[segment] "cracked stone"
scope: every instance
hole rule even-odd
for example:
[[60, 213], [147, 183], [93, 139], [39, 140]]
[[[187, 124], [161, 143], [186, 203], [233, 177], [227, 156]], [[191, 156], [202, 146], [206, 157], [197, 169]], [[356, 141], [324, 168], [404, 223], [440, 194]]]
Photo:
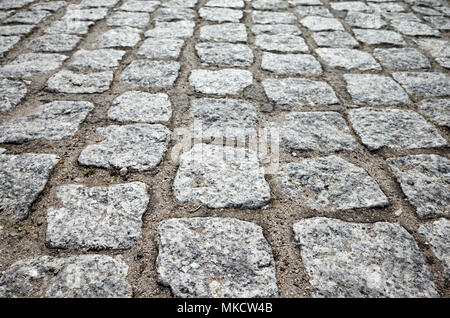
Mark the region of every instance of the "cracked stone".
[[445, 74], [436, 72], [398, 72], [392, 74], [395, 80], [401, 84], [405, 89], [408, 93], [413, 94], [421, 94], [420, 95], [436, 97], [441, 96], [450, 96], [450, 81], [449, 77]]
[[431, 39], [419, 39], [415, 41], [421, 48], [432, 56], [438, 64], [439, 64], [443, 67], [450, 69], [450, 45], [449, 41], [445, 40]]
[[270, 188], [264, 177], [264, 169], [259, 166], [257, 153], [249, 149], [200, 144], [196, 144], [190, 151], [183, 153], [180, 157], [180, 162], [173, 186], [174, 196], [181, 203], [189, 202], [202, 204], [210, 208], [233, 208], [256, 209], [266, 206], [270, 200]]
[[207, 25], [200, 27], [200, 39], [204, 41], [210, 41], [237, 42], [247, 42], [247, 33], [246, 29], [245, 24], [239, 23], [222, 23], [224, 24]]
[[76, 94], [83, 94], [100, 93], [108, 91], [113, 80], [113, 72], [109, 71], [92, 73], [85, 74], [77, 73], [67, 70], [63, 70], [48, 78], [46, 90], [50, 92]]
[[192, 21], [195, 17], [195, 11], [191, 9], [182, 7], [178, 7], [174, 6], [176, 7], [165, 7], [159, 8], [156, 12], [154, 19], [155, 21], [164, 22], [168, 22], [180, 20], [185, 20]]
[[300, 78], [287, 78], [283, 79], [266, 79], [262, 81], [263, 86], [268, 97], [272, 101], [289, 109], [290, 109], [295, 105], [324, 105], [337, 104], [339, 102], [333, 90], [326, 82], [309, 80]]
[[373, 53], [376, 58], [385, 66], [389, 67], [393, 69], [427, 69], [431, 67], [431, 66], [427, 58], [417, 50], [413, 48], [402, 48], [380, 49], [375, 48]]
[[21, 37], [19, 36], [0, 36], [0, 57], [3, 57], [5, 53], [9, 52], [21, 39]]
[[301, 24], [312, 31], [343, 31], [345, 30], [343, 26], [339, 20], [334, 18], [321, 17], [317, 16], [308, 16], [300, 20]]
[[386, 44], [403, 46], [407, 44], [399, 33], [393, 31], [383, 30], [361, 29], [353, 29], [353, 32], [358, 40], [365, 43], [369, 45], [379, 45]]
[[112, 26], [119, 26], [140, 27], [144, 27], [150, 22], [150, 18], [148, 13], [142, 12], [120, 12], [120, 11], [115, 13], [106, 20], [107, 25]]
[[309, 280], [315, 291], [315, 297], [439, 297], [422, 253], [414, 239], [402, 226], [386, 222], [366, 223], [354, 223], [322, 217], [316, 217], [302, 220], [294, 224], [295, 243], [300, 247], [302, 260], [305, 265]]
[[425, 99], [420, 102], [419, 107], [420, 112], [437, 124], [443, 126], [450, 127], [450, 99], [441, 99], [431, 98], [429, 99]]
[[94, 25], [94, 22], [90, 21], [86, 21], [64, 20], [59, 20], [51, 23], [51, 25], [45, 29], [44, 28], [44, 33], [51, 34], [73, 34], [84, 35], [88, 33], [90, 27]]
[[450, 251], [448, 243], [450, 239], [449, 235], [450, 231], [450, 221], [444, 218], [441, 218], [433, 222], [421, 225], [418, 230], [419, 233], [425, 236], [426, 239], [429, 243], [436, 257], [440, 260], [442, 265], [444, 269], [444, 275], [446, 280], [450, 280]]
[[349, 48], [358, 48], [359, 44], [349, 33], [341, 31], [325, 31], [321, 32], [311, 33], [314, 40], [319, 47], [333, 47], [340, 48], [338, 47]]
[[65, 52], [73, 50], [78, 44], [82, 40], [79, 36], [67, 34], [47, 34], [34, 39], [30, 41], [27, 45], [32, 51], [37, 52]]
[[0, 143], [24, 143], [33, 140], [44, 140], [53, 141], [62, 140], [74, 136], [77, 131], [79, 126], [85, 119], [87, 115], [94, 107], [90, 102], [78, 101], [56, 101], [42, 105], [29, 115], [13, 119], [0, 125]]
[[297, 26], [288, 24], [254, 24], [251, 28], [251, 32], [255, 35], [265, 34], [274, 35], [301, 35], [302, 33], [300, 29]]
[[15, 107], [24, 98], [27, 93], [27, 88], [25, 84], [21, 82], [17, 81], [13, 81], [6, 79], [0, 79], [0, 112], [4, 112], [9, 110]]
[[46, 245], [51, 248], [58, 248], [84, 250], [122, 249], [130, 249], [141, 236], [142, 217], [146, 210], [149, 202], [149, 197], [146, 184], [139, 182], [112, 185], [107, 187], [88, 187], [75, 184], [59, 186], [56, 190], [56, 195], [59, 201], [59, 207], [50, 207], [47, 211], [47, 218]]
[[199, 16], [205, 20], [219, 22], [219, 23], [226, 22], [239, 22], [243, 17], [243, 12], [240, 10], [231, 9], [227, 8], [218, 8], [202, 7], [199, 11]]
[[318, 210], [323, 209], [342, 210], [368, 208], [377, 208], [389, 206], [389, 200], [382, 191], [376, 181], [363, 169], [336, 156], [330, 156], [328, 157], [316, 158], [303, 160], [295, 163], [289, 163], [281, 167], [279, 176], [284, 195], [298, 202], [305, 202], [311, 209]]
[[205, 5], [205, 6], [212, 7], [225, 7], [242, 9], [245, 5], [243, 0], [209, 0]]
[[362, 28], [367, 29], [378, 29], [387, 27], [388, 25], [379, 15], [373, 14], [369, 14], [358, 12], [349, 12], [346, 17], [345, 22], [351, 26], [354, 27]]
[[295, 112], [288, 114], [280, 130], [281, 136], [281, 146], [293, 150], [316, 151], [331, 151], [354, 150], [358, 147], [354, 137], [350, 135], [350, 130], [342, 116], [336, 112]]
[[264, 52], [262, 58], [261, 68], [270, 72], [277, 74], [289, 74], [312, 75], [318, 75], [322, 74], [322, 69], [321, 65], [312, 55], [302, 54], [278, 54], [268, 53]]
[[118, 126], [113, 125], [106, 127], [101, 127], [96, 129], [97, 133], [105, 138], [103, 141], [86, 147], [79, 156], [78, 161], [81, 165], [99, 167], [107, 169], [111, 167], [119, 170], [123, 168], [133, 169], [139, 171], [152, 171], [160, 164], [166, 154], [171, 137], [171, 131], [163, 125], [133, 124], [132, 125]]
[[178, 21], [174, 22], [155, 22], [155, 28], [147, 30], [145, 33], [145, 37], [160, 38], [187, 38], [193, 36], [195, 23], [191, 21]]
[[[0, 178], [2, 181], [0, 185], [0, 214], [10, 216], [14, 220], [23, 220], [27, 218], [30, 212], [29, 210], [32, 204], [43, 190], [46, 184], [52, 170], [58, 161], [58, 157], [54, 155], [44, 154], [33, 154], [11, 155], [0, 154]], [[1, 282], [0, 284], [0, 294], [1, 292]]]
[[138, 56], [144, 56], [148, 58], [171, 59], [176, 59], [179, 57], [182, 48], [184, 44], [184, 40], [173, 38], [160, 39], [154, 38], [149, 38], [143, 42], [137, 53]]
[[[34, 53], [27, 53], [18, 56], [11, 63], [7, 64], [0, 68], [0, 75], [7, 77], [22, 77], [26, 78], [36, 76], [41, 76], [47, 74], [60, 67], [62, 64], [68, 57], [64, 55], [58, 54]], [[40, 63], [36, 63], [37, 60]]]
[[253, 11], [252, 16], [253, 23], [258, 24], [293, 24], [297, 22], [297, 20], [294, 14], [290, 12], [278, 12], [258, 11]]
[[139, 29], [128, 27], [121, 27], [109, 30], [102, 34], [97, 38], [97, 42], [100, 48], [126, 47], [133, 47], [141, 40], [140, 31]]
[[316, 53], [330, 66], [338, 69], [366, 71], [367, 70], [376, 70], [380, 71], [381, 67], [369, 53], [358, 50], [345, 48], [320, 48], [316, 49]]
[[240, 66], [249, 66], [253, 64], [254, 56], [251, 49], [246, 45], [242, 44], [220, 43], [198, 43], [195, 47], [197, 53], [203, 65], [216, 65], [221, 67]]
[[12, 16], [3, 21], [3, 23], [9, 23], [28, 24], [37, 24], [39, 23], [50, 15], [50, 12], [46, 11], [42, 11], [35, 10], [31, 11], [21, 11], [16, 13]]
[[120, 61], [126, 52], [125, 51], [110, 49], [101, 49], [97, 50], [79, 50], [73, 54], [72, 58], [72, 62], [67, 65], [72, 69], [77, 70], [107, 70], [111, 68], [115, 68], [119, 66]]
[[138, 91], [128, 91], [115, 99], [112, 104], [108, 112], [108, 118], [120, 122], [136, 122], [159, 123], [157, 122], [168, 123], [172, 115], [171, 103], [167, 94], [162, 93], [154, 94]]
[[401, 86], [389, 77], [383, 75], [369, 74], [345, 74], [343, 76], [347, 84], [347, 90], [351, 96], [354, 103], [365, 105], [390, 105], [397, 104], [408, 105], [411, 103], [408, 96]]
[[[257, 119], [256, 110], [254, 106], [243, 100], [229, 99], [201, 98], [193, 101], [190, 113], [190, 119], [194, 121], [194, 130], [194, 134], [203, 134], [203, 136], [216, 136], [220, 137], [233, 138], [237, 137], [240, 141], [245, 141], [246, 136], [254, 136], [256, 133], [256, 125]], [[201, 131], [195, 131], [199, 123]]]
[[448, 217], [450, 214], [449, 203], [450, 205], [450, 162], [447, 158], [436, 155], [428, 155], [423, 154], [419, 155], [413, 155], [397, 158], [393, 158], [386, 160], [395, 176], [408, 200], [416, 209], [417, 214], [421, 217], [438, 216], [442, 215]]
[[268, 34], [261, 34], [256, 36], [255, 45], [259, 46], [263, 50], [270, 51], [287, 52], [291, 53], [298, 52], [304, 53], [309, 52], [309, 49], [303, 38], [300, 36], [285, 34], [270, 35]]
[[233, 69], [223, 69], [218, 71], [202, 70], [193, 70], [189, 78], [190, 84], [194, 87], [195, 91], [206, 94], [237, 94], [245, 88], [253, 83], [253, 77], [251, 72], [245, 70]]
[[121, 7], [120, 5], [119, 10], [125, 11], [138, 12], [150, 12], [148, 13], [155, 11], [158, 6], [160, 5], [160, 1], [147, 1], [132, 0], [125, 2]]
[[255, 224], [231, 218], [207, 218], [171, 219], [165, 220], [158, 225], [158, 233], [161, 241], [157, 262], [157, 281], [164, 286], [169, 286], [175, 297], [271, 297], [278, 293], [274, 258], [270, 246], [264, 237], [262, 228]]
[[446, 141], [439, 133], [435, 127], [429, 123], [421, 116], [417, 113], [411, 110], [397, 109], [389, 109], [362, 108], [350, 110], [349, 115], [350, 121], [356, 133], [360, 138], [363, 144], [371, 150], [377, 150], [383, 147], [398, 149], [413, 149], [426, 148], [443, 147], [448, 145]]
[[139, 60], [135, 60], [126, 67], [121, 76], [122, 80], [128, 84], [133, 86], [144, 87], [151, 87], [166, 88], [172, 86], [178, 77], [178, 73], [180, 69], [180, 65], [178, 62], [170, 61], [157, 61]]

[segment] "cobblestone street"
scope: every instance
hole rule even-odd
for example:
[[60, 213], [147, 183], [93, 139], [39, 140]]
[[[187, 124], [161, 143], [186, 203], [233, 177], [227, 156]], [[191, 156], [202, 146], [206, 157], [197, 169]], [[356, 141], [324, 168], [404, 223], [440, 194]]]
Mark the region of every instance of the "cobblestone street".
[[[450, 32], [450, 6], [446, 0], [378, 0], [356, 1], [297, 0], [0, 0], [0, 297], [450, 297]], [[267, 154], [252, 143], [263, 139], [273, 141]]]

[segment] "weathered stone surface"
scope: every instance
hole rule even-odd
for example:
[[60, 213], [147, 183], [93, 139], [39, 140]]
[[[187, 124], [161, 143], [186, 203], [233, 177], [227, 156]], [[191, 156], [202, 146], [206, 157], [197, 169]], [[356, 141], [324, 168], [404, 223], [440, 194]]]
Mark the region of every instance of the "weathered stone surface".
[[289, 4], [296, 7], [304, 5], [307, 6], [318, 6], [322, 5], [322, 2], [319, 0], [287, 0]]
[[177, 6], [172, 6], [174, 7], [162, 7], [157, 10], [153, 20], [158, 21], [167, 22], [181, 20], [193, 20], [195, 16], [195, 11], [189, 8]]
[[97, 0], [94, 2], [91, 0], [82, 0], [79, 5], [81, 7], [88, 7], [86, 8], [93, 7], [113, 7], [121, 0]]
[[51, 1], [47, 2], [42, 2], [34, 4], [29, 7], [30, 10], [44, 10], [54, 12], [64, 7], [68, 4], [67, 1]]
[[245, 5], [243, 0], [209, 0], [205, 5], [205, 6], [212, 7], [221, 7], [240, 8], [244, 8]]
[[344, 31], [344, 27], [338, 19], [316, 16], [308, 16], [300, 20], [301, 24], [312, 31], [331, 31], [329, 30], [338, 31]]
[[317, 45], [321, 47], [333, 47], [354, 48], [358, 48], [359, 44], [349, 33], [342, 31], [325, 31], [321, 32], [317, 32], [312, 34], [312, 36]]
[[241, 23], [222, 23], [224, 24], [205, 25], [200, 28], [200, 39], [204, 41], [210, 41], [237, 42], [247, 42], [247, 34], [245, 25]]
[[414, 239], [401, 225], [384, 222], [378, 222], [373, 224], [363, 223], [352, 223], [328, 218], [318, 217], [302, 220], [294, 225], [295, 240], [300, 249], [303, 262], [317, 297], [437, 297], [438, 295], [423, 256]]
[[442, 12], [438, 11], [434, 9], [429, 8], [420, 6], [412, 6], [411, 9], [415, 12], [425, 15], [442, 15]]
[[125, 11], [138, 12], [151, 12], [155, 11], [158, 6], [160, 5], [160, 1], [151, 1], [133, 0], [129, 0], [119, 7], [119, 10]]
[[90, 102], [80, 101], [55, 101], [43, 105], [31, 114], [20, 117], [0, 125], [0, 143], [23, 143], [32, 140], [61, 140], [73, 136], [77, 131], [79, 125], [83, 122], [87, 115], [94, 107]]
[[162, 3], [163, 8], [164, 7], [173, 8], [195, 8], [195, 7], [199, 1], [200, 0], [169, 0], [166, 2]]
[[236, 94], [253, 83], [253, 77], [251, 72], [245, 70], [231, 69], [223, 69], [218, 71], [202, 70], [193, 70], [189, 78], [189, 82], [194, 88], [198, 92], [206, 94]]
[[128, 27], [121, 27], [109, 30], [99, 36], [97, 39], [98, 44], [100, 48], [125, 47], [133, 47], [141, 40], [140, 31], [139, 29]]
[[36, 0], [4, 0], [0, 2], [0, 9], [6, 10], [13, 9], [18, 9], [23, 7], [35, 1]]
[[[100, 255], [80, 255], [66, 258], [57, 258], [49, 256], [43, 256], [36, 258], [19, 261], [15, 263], [5, 272], [0, 280], [0, 297], [14, 298], [31, 297], [60, 298], [132, 298], [132, 288], [126, 279], [128, 272], [128, 266], [121, 261], [108, 256]], [[41, 284], [36, 284], [37, 280]]]
[[379, 15], [375, 14], [369, 14], [358, 12], [349, 12], [346, 17], [345, 22], [351, 26], [354, 27], [362, 28], [367, 29], [378, 29], [387, 27], [388, 25]]
[[79, 36], [67, 34], [48, 34], [39, 37], [32, 40], [28, 43], [28, 47], [30, 47], [32, 51], [37, 52], [64, 52], [73, 50], [77, 46], [81, 39]]
[[16, 106], [25, 96], [27, 93], [27, 88], [25, 84], [21, 82], [16, 81], [12, 81], [5, 79], [0, 79], [0, 112], [4, 112], [9, 110]]
[[407, 44], [406, 43], [403, 38], [400, 34], [393, 31], [384, 30], [360, 29], [353, 29], [356, 38], [360, 41], [365, 43], [369, 45], [377, 45], [386, 44], [403, 46]]
[[437, 258], [440, 260], [442, 265], [444, 269], [444, 275], [446, 280], [450, 280], [450, 249], [448, 243], [450, 239], [449, 235], [450, 231], [450, 221], [444, 218], [441, 218], [433, 222], [425, 224], [420, 226], [418, 230], [424, 236], [431, 246], [432, 249]]
[[217, 22], [221, 23], [224, 22], [239, 22], [243, 17], [243, 12], [240, 10], [231, 9], [227, 8], [215, 8], [203, 7], [198, 11], [200, 17], [205, 20]]
[[70, 8], [66, 11], [66, 14], [60, 19], [69, 20], [73, 20], [96, 21], [101, 20], [105, 18], [108, 12], [108, 8], [86, 8], [82, 9], [82, 8], [78, 9], [72, 8], [68, 7]]
[[313, 6], [297, 6], [296, 9], [297, 14], [301, 16], [314, 16], [329, 17], [333, 18], [333, 14], [324, 6], [321, 6], [315, 5]]
[[5, 151], [6, 153], [6, 149], [2, 148], [0, 148], [0, 154], [4, 153]]
[[288, 5], [286, 1], [282, 0], [254, 0], [250, 3], [254, 9], [269, 10], [287, 9]]
[[338, 69], [366, 71], [367, 70], [381, 70], [381, 67], [369, 53], [358, 50], [346, 48], [320, 48], [316, 49], [316, 53], [330, 66]]
[[415, 69], [430, 68], [431, 66], [427, 58], [417, 50], [413, 48], [393, 48], [389, 49], [374, 49], [373, 55], [385, 66], [395, 69]]
[[322, 69], [321, 65], [312, 55], [302, 54], [278, 54], [268, 53], [264, 52], [262, 57], [261, 68], [268, 71], [272, 72], [276, 74], [289, 74], [312, 75], [319, 75], [322, 73]]
[[406, 20], [393, 20], [392, 22], [391, 20], [391, 25], [397, 30], [403, 34], [413, 36], [439, 36], [442, 34], [437, 30], [432, 28], [426, 24], [414, 21]]
[[432, 39], [428, 38], [429, 39], [419, 39], [414, 41], [425, 51], [435, 58], [435, 61], [442, 66], [446, 68], [450, 69], [450, 45], [449, 41], [445, 40]]
[[409, 94], [417, 94], [427, 96], [450, 96], [450, 78], [446, 74], [435, 72], [399, 72], [391, 74], [395, 80], [401, 84]]
[[75, 73], [68, 70], [63, 70], [48, 78], [46, 90], [51, 92], [75, 94], [80, 94], [101, 93], [109, 90], [111, 84], [113, 79], [113, 71], [108, 71], [84, 74], [80, 73]]
[[139, 122], [156, 123], [160, 122], [167, 123], [170, 119], [172, 115], [171, 103], [167, 94], [161, 93], [153, 94], [137, 91], [128, 91], [115, 99], [112, 104], [108, 112], [109, 119], [121, 122]]
[[322, 105], [337, 104], [339, 102], [332, 88], [325, 82], [308, 80], [309, 79], [295, 78], [287, 78], [283, 79], [266, 79], [262, 81], [263, 86], [268, 97], [271, 101], [289, 108], [289, 109], [298, 104], [305, 105]]
[[191, 150], [181, 155], [180, 163], [173, 187], [174, 195], [177, 200], [183, 203], [187, 202], [198, 203], [211, 208], [239, 208], [256, 209], [266, 206], [270, 199], [270, 188], [264, 177], [264, 171], [259, 165], [256, 152], [243, 148], [236, 148], [202, 144], [196, 144]]
[[19, 36], [0, 36], [0, 57], [3, 57], [3, 55], [11, 50], [21, 39], [21, 37]]
[[54, 21], [51, 25], [44, 30], [44, 33], [51, 34], [74, 34], [83, 35], [88, 33], [91, 26], [94, 25], [94, 22], [90, 21], [63, 20], [57, 20], [59, 21]]
[[254, 24], [251, 28], [251, 32], [255, 35], [265, 34], [274, 35], [288, 35], [286, 34], [295, 35], [301, 35], [301, 31], [297, 26], [289, 24]]
[[441, 99], [431, 98], [429, 99], [425, 99], [420, 102], [419, 107], [420, 112], [437, 124], [443, 126], [450, 127], [450, 99]]
[[195, 46], [196, 51], [202, 63], [206, 65], [214, 65], [222, 67], [243, 66], [249, 66], [253, 64], [254, 57], [252, 51], [249, 46], [242, 44], [220, 43], [212, 43], [200, 43]]
[[164, 88], [172, 86], [178, 77], [178, 73], [180, 69], [180, 65], [178, 62], [170, 61], [158, 61], [136, 60], [131, 63], [123, 72], [121, 76], [122, 80], [133, 86], [144, 87], [157, 87]]
[[[237, 137], [241, 141], [245, 141], [245, 136], [254, 136], [256, 133], [257, 116], [255, 107], [244, 100], [232, 99], [200, 98], [193, 101], [190, 113], [190, 117], [194, 122], [194, 134], [201, 133], [206, 137], [211, 136], [233, 138]], [[201, 131], [198, 131], [196, 125], [201, 125]]]
[[50, 15], [51, 14], [47, 11], [43, 11], [34, 10], [32, 11], [20, 11], [16, 13], [12, 16], [3, 21], [5, 23], [29, 24], [37, 24], [39, 23]]
[[424, 17], [424, 20], [429, 22], [435, 27], [438, 29], [448, 31], [446, 30], [450, 30], [450, 18], [445, 17], [441, 16], [434, 16], [430, 17]]
[[103, 141], [86, 147], [81, 153], [77, 161], [82, 165], [108, 168], [112, 167], [116, 169], [129, 168], [139, 171], [150, 171], [155, 169], [161, 162], [167, 150], [171, 137], [171, 133], [169, 129], [164, 126], [157, 124], [153, 125], [143, 124], [132, 124], [134, 125], [100, 127], [96, 129], [97, 133], [105, 138]]
[[[0, 68], [0, 75], [6, 77], [21, 77], [25, 78], [44, 75], [60, 67], [62, 64], [68, 57], [64, 55], [59, 54], [37, 53], [25, 53], [15, 58], [11, 63], [7, 64]], [[35, 62], [39, 60], [39, 63]]]
[[369, 3], [368, 5], [372, 8], [377, 12], [381, 13], [390, 12], [403, 12], [405, 11], [404, 7], [397, 3], [391, 2], [385, 2], [381, 3]]
[[[29, 208], [44, 188], [52, 170], [58, 161], [58, 157], [54, 155], [42, 154], [33, 154], [11, 155], [0, 154], [0, 214], [10, 216], [14, 220], [22, 220], [27, 218], [29, 214]], [[1, 282], [0, 284], [0, 294], [1, 292]]]
[[141, 236], [142, 216], [146, 211], [149, 201], [146, 184], [139, 182], [130, 183], [113, 185], [106, 187], [86, 187], [82, 185], [66, 185], [58, 187], [56, 191], [59, 207], [50, 207], [47, 211], [47, 220], [46, 245], [52, 248], [63, 248], [91, 250], [116, 249], [130, 249]]
[[296, 52], [305, 53], [310, 51], [304, 40], [301, 36], [292, 35], [288, 34], [285, 35], [281, 34], [274, 35], [266, 34], [261, 34], [256, 36], [255, 45], [259, 46], [263, 50], [270, 51], [287, 52], [292, 53]]
[[383, 75], [367, 74], [344, 74], [344, 78], [347, 84], [347, 89], [355, 103], [365, 105], [384, 105], [401, 104], [406, 105], [410, 104], [409, 97], [399, 84], [389, 77]]
[[294, 24], [297, 20], [294, 14], [293, 14], [289, 12], [281, 12], [259, 11], [253, 11], [252, 13], [252, 17], [253, 23], [258, 24]]
[[387, 162], [398, 181], [402, 189], [408, 200], [416, 209], [417, 214], [421, 217], [437, 216], [440, 215], [448, 217], [450, 214], [450, 161], [444, 157], [436, 155], [411, 155], [404, 157], [388, 159]]
[[179, 57], [182, 48], [184, 44], [184, 40], [175, 38], [168, 38], [162, 39], [154, 38], [150, 38], [144, 41], [137, 53], [138, 56], [144, 56], [148, 58], [172, 59], [176, 59]]
[[195, 23], [191, 21], [178, 21], [174, 22], [155, 22], [155, 28], [147, 30], [145, 33], [145, 37], [160, 38], [185, 38], [193, 36]]
[[148, 13], [142, 12], [130, 12], [120, 11], [115, 13], [107, 19], [106, 24], [112, 26], [122, 26], [137, 27], [139, 28], [144, 27], [150, 22], [150, 18]]
[[351, 11], [348, 13], [359, 12], [365, 12], [370, 11], [370, 9], [364, 2], [358, 1], [345, 1], [343, 2], [334, 2], [330, 3], [331, 8], [337, 11]]
[[160, 284], [170, 287], [173, 295], [177, 297], [268, 297], [276, 295], [278, 291], [276, 280], [274, 261], [271, 249], [263, 235], [262, 228], [255, 224], [230, 218], [208, 218], [169, 219], [159, 223], [158, 232], [160, 236], [160, 244], [157, 262], [157, 279]]
[[280, 130], [281, 138], [281, 146], [293, 150], [316, 151], [324, 151], [328, 152], [333, 151], [352, 150], [356, 149], [357, 145], [355, 139], [351, 136], [350, 131], [343, 117], [338, 112], [295, 112], [288, 114]]
[[417, 113], [411, 110], [393, 109], [359, 108], [361, 109], [354, 109], [349, 112], [351, 123], [356, 133], [360, 138], [363, 144], [371, 150], [376, 150], [385, 147], [397, 149], [414, 149], [421, 148], [442, 147], [447, 145], [446, 140], [440, 135], [436, 129]]
[[74, 53], [72, 57], [72, 62], [68, 64], [69, 67], [76, 70], [107, 70], [111, 68], [115, 68], [119, 66], [120, 61], [126, 52], [121, 50], [107, 49], [101, 49], [97, 50], [80, 50]]
[[0, 26], [0, 35], [23, 35], [31, 33], [36, 27], [37, 26], [31, 25], [7, 25], [3, 26]]
[[385, 207], [389, 205], [389, 201], [380, 188], [377, 183], [365, 170], [342, 159], [336, 156], [331, 156], [319, 158], [307, 159], [297, 163], [290, 163], [282, 166], [279, 176], [284, 194], [295, 201], [304, 202], [312, 209], [317, 210], [323, 209], [344, 210], [351, 209]]

